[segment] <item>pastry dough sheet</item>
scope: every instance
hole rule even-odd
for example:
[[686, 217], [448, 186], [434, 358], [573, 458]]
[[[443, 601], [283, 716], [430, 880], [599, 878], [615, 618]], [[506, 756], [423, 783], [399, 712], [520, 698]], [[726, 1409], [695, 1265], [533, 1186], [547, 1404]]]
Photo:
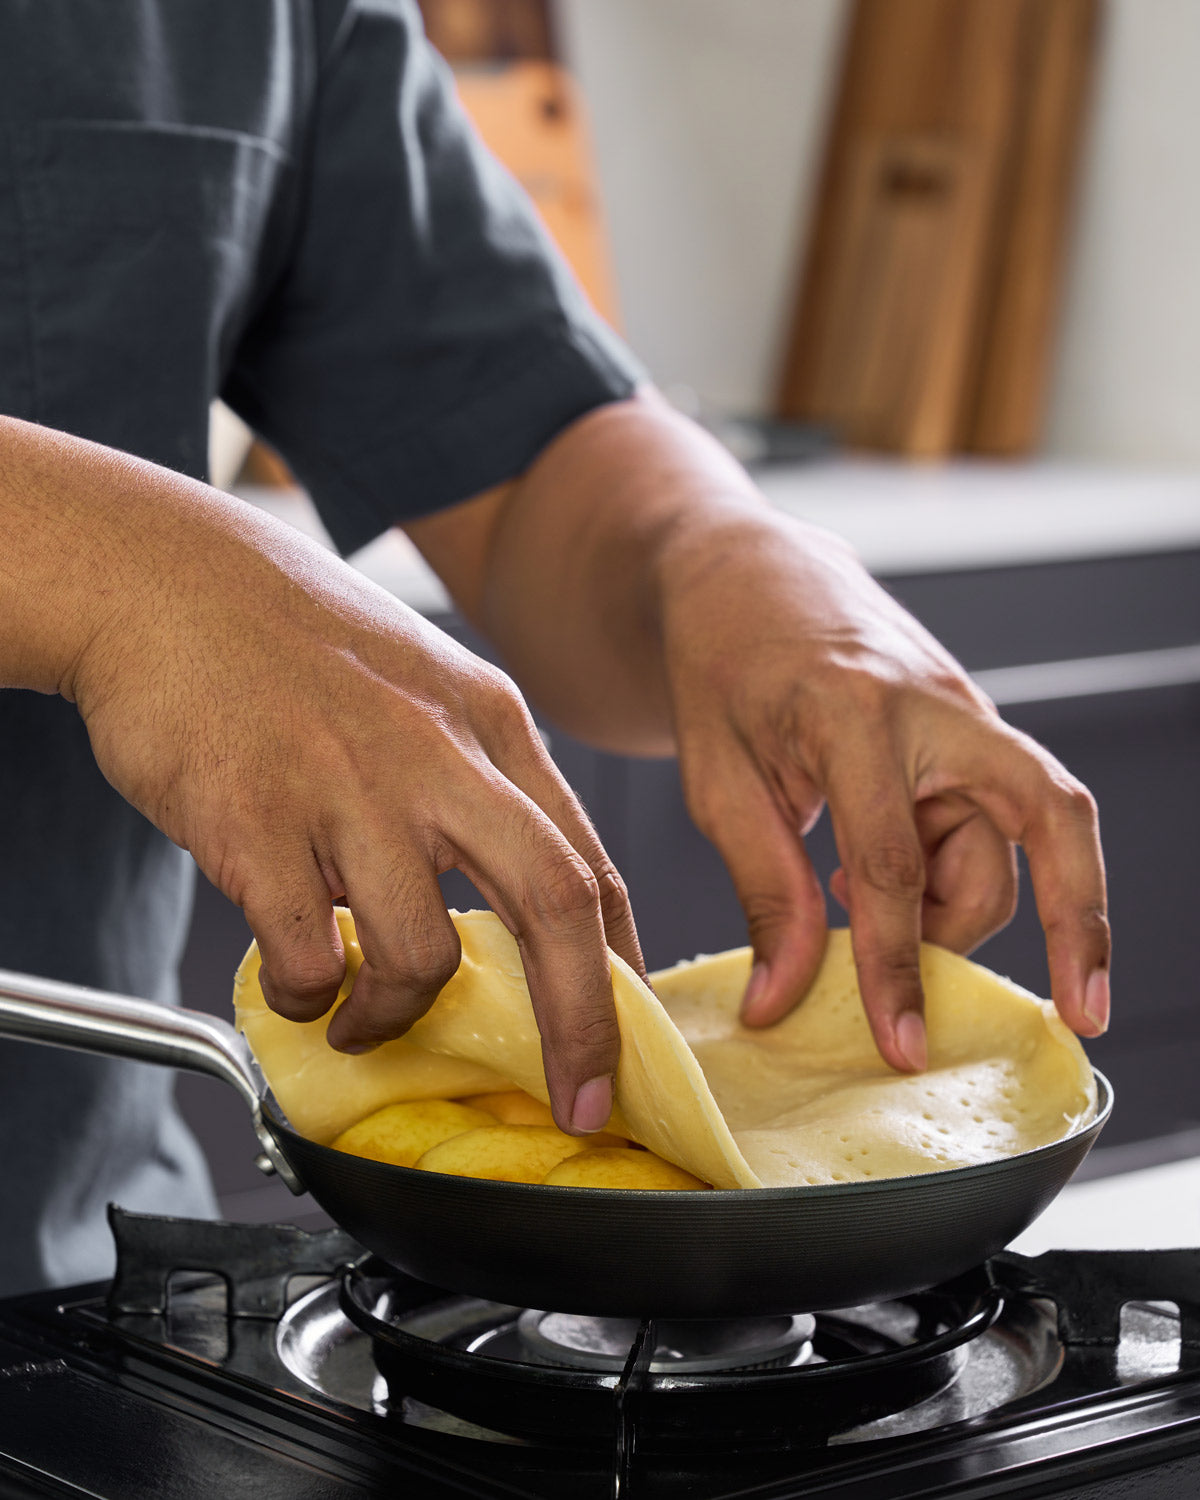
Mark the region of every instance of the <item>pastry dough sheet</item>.
[[926, 943], [920, 957], [929, 1041], [929, 1066], [923, 1074], [900, 1075], [883, 1062], [875, 1049], [861, 1001], [847, 929], [831, 930], [820, 972], [802, 1003], [779, 1023], [766, 1029], [742, 1027], [737, 1014], [753, 962], [749, 948], [696, 961], [653, 976], [654, 990], [703, 1070], [708, 1085], [748, 1165], [765, 1185], [822, 1184], [904, 1176], [1004, 1159], [1066, 1137], [1095, 1117], [1095, 1079], [1079, 1041], [1062, 1022], [1052, 1004], [960, 956]]
[[[877, 1056], [862, 1008], [847, 930], [831, 931], [821, 969], [807, 996], [785, 1020], [765, 1030], [741, 1027], [737, 1014], [752, 962], [749, 948], [693, 961], [653, 976], [653, 993], [613, 954], [613, 990], [623, 1042], [611, 1128], [719, 1188], [808, 1185], [903, 1176], [1000, 1159], [1063, 1138], [1095, 1115], [1095, 1083], [1083, 1049], [1049, 1004], [964, 958], [925, 944], [921, 956], [929, 1034], [929, 1069], [921, 1075], [896, 1074]], [[408, 1036], [357, 1058], [335, 1052], [324, 1038], [330, 1016], [301, 1025], [269, 1011], [257, 981], [258, 955], [253, 945], [238, 970], [234, 991], [236, 1017], [284, 1112], [298, 1131], [324, 1143], [377, 1108], [406, 1099], [459, 1097], [515, 1085], [546, 1101], [541, 1047], [516, 943], [492, 912], [451, 913], [464, 950], [459, 970]], [[337, 913], [348, 960], [343, 999], [362, 960], [349, 912]]]

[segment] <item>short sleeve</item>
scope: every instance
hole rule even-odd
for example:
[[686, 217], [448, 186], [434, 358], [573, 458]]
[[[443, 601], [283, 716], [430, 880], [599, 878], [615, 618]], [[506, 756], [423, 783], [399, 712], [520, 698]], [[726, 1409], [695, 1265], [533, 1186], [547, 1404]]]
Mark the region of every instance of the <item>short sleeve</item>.
[[451, 505], [521, 472], [558, 431], [594, 406], [629, 395], [642, 374], [619, 340], [590, 308], [519, 187], [482, 146], [457, 102], [448, 70], [425, 40], [416, 8], [405, 0], [357, 0], [316, 83], [296, 220], [283, 271], [239, 347], [223, 393], [233, 408], [283, 454], [312, 495], [334, 542], [348, 554], [394, 523]]

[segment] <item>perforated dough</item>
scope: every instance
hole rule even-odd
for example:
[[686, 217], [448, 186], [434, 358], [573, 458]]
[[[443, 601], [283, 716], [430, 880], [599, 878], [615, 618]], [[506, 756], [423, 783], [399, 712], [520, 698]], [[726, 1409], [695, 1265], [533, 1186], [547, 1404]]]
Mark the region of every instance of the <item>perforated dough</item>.
[[996, 1160], [1063, 1138], [1094, 1117], [1096, 1086], [1085, 1053], [1052, 1006], [971, 961], [930, 944], [921, 945], [921, 970], [929, 1038], [929, 1067], [923, 1074], [899, 1075], [884, 1063], [875, 1049], [861, 1003], [848, 930], [831, 931], [820, 972], [804, 1000], [787, 1018], [767, 1029], [746, 1029], [736, 1019], [751, 967], [750, 949], [698, 960], [653, 976], [654, 989], [705, 1073], [706, 1081], [748, 1165], [764, 1184], [815, 1184], [903, 1176]]
[[[721, 1188], [814, 1184], [908, 1175], [997, 1159], [1062, 1138], [1095, 1114], [1095, 1084], [1083, 1050], [1050, 1005], [965, 959], [925, 944], [920, 955], [929, 1029], [929, 1069], [921, 1075], [896, 1075], [877, 1055], [862, 1010], [847, 931], [834, 931], [814, 986], [798, 1008], [774, 1028], [748, 1030], [736, 1020], [752, 960], [748, 949], [693, 961], [653, 976], [654, 994], [613, 954], [613, 990], [622, 1037], [613, 1126], [703, 1180]], [[463, 1096], [513, 1084], [546, 1101], [539, 1040], [516, 943], [493, 913], [452, 913], [464, 953], [459, 971], [406, 1038], [358, 1058], [333, 1052], [324, 1038], [329, 1017], [301, 1026], [268, 1011], [257, 982], [258, 954], [252, 946], [234, 981], [236, 1017], [283, 1109], [300, 1132], [324, 1142], [377, 1107], [402, 1099]], [[349, 913], [338, 913], [347, 953], [347, 994], [361, 958]]]

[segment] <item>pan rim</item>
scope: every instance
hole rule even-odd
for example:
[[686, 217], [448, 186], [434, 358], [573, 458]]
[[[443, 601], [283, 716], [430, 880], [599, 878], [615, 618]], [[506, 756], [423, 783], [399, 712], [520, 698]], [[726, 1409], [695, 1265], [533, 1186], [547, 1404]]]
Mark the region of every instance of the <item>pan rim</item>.
[[[951, 1184], [994, 1174], [1016, 1163], [1028, 1164], [1098, 1134], [1111, 1115], [1114, 1099], [1112, 1087], [1104, 1073], [1092, 1069], [1097, 1088], [1097, 1109], [1091, 1119], [1057, 1140], [1014, 1155], [945, 1170], [842, 1183], [793, 1185], [762, 1188], [683, 1190], [621, 1189], [511, 1182], [429, 1171], [336, 1152], [337, 1156], [431, 1185], [455, 1183], [469, 1185], [472, 1191], [485, 1197], [493, 1193], [511, 1201], [514, 1195], [547, 1201], [542, 1196], [548, 1187], [560, 1204], [575, 1198], [582, 1202], [599, 1203], [607, 1199], [627, 1203], [695, 1205], [712, 1201], [715, 1192], [722, 1202], [737, 1201], [753, 1205], [797, 1200], [824, 1201], [912, 1191], [924, 1184]], [[286, 1121], [273, 1098], [262, 1101], [274, 1135], [280, 1132], [310, 1148], [332, 1152], [336, 1149], [300, 1135]]]

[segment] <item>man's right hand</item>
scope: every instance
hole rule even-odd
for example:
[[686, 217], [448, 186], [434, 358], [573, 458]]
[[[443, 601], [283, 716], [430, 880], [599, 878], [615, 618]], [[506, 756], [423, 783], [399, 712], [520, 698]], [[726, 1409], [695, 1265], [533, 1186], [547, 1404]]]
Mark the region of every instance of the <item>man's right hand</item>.
[[16, 421], [0, 423], [0, 505], [17, 545], [0, 587], [17, 600], [0, 652], [8, 683], [61, 692], [78, 702], [99, 764], [112, 785], [196, 860], [213, 883], [243, 908], [263, 955], [263, 986], [272, 1008], [297, 1021], [313, 1020], [333, 1006], [345, 969], [332, 904], [344, 898], [354, 911], [365, 962], [330, 1031], [333, 1046], [359, 1052], [403, 1033], [424, 1013], [458, 965], [459, 947], [436, 878], [453, 866], [469, 876], [518, 940], [544, 1046], [547, 1081], [557, 1121], [576, 1132], [599, 1129], [608, 1117], [619, 1045], [605, 942], [644, 974], [626, 891], [578, 802], [555, 768], [513, 683], [323, 549], [238, 501], [148, 464]]

